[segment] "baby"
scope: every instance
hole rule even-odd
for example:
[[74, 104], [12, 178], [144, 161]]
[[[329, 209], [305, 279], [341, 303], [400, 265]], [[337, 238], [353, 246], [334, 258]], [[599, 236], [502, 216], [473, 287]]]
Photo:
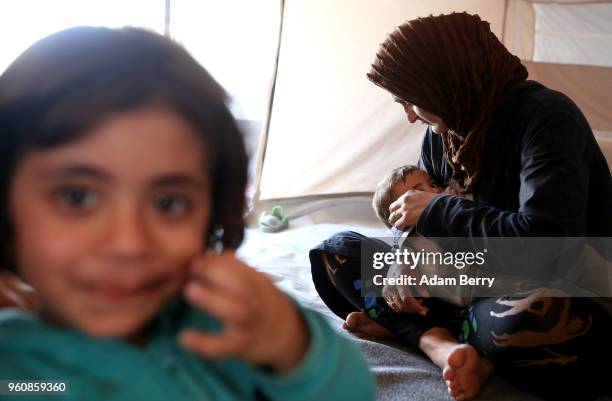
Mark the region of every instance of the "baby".
[[373, 207], [376, 214], [383, 222], [387, 227], [391, 228], [389, 206], [403, 194], [410, 190], [422, 191], [434, 193], [445, 193], [453, 195], [459, 195], [449, 187], [443, 190], [428, 173], [414, 165], [405, 165], [394, 169], [378, 183], [373, 199]]

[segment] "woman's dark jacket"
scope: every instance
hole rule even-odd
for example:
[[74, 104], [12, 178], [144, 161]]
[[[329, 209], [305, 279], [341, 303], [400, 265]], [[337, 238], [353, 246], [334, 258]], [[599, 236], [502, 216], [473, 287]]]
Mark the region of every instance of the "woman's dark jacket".
[[[612, 237], [612, 181], [609, 167], [584, 116], [575, 104], [564, 94], [551, 90], [534, 81], [527, 81], [511, 89], [497, 107], [486, 135], [484, 163], [474, 191], [474, 202], [452, 195], [438, 195], [425, 209], [416, 226], [416, 233], [429, 237]], [[444, 157], [441, 138], [429, 128], [423, 142], [420, 165], [441, 184], [446, 184], [451, 176], [451, 170]]]

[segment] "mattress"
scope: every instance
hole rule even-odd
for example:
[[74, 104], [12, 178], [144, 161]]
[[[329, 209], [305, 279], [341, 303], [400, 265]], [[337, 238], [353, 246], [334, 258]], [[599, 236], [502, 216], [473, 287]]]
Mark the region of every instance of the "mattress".
[[[238, 256], [256, 269], [268, 275], [278, 287], [305, 306], [322, 313], [336, 330], [356, 343], [360, 346], [369, 362], [378, 383], [377, 400], [423, 401], [428, 400], [453, 401], [446, 391], [446, 386], [439, 369], [425, 356], [417, 350], [402, 344], [373, 342], [357, 339], [341, 329], [342, 320], [333, 314], [318, 297], [311, 279], [308, 251], [338, 231], [352, 230], [367, 236], [385, 237], [389, 235], [387, 229], [368, 226], [337, 224], [309, 224], [301, 227], [292, 228], [278, 233], [264, 233], [256, 229], [247, 229], [245, 241], [238, 251]], [[536, 401], [540, 399], [517, 389], [506, 382], [499, 375], [494, 375], [483, 388], [476, 400], [501, 401]]]

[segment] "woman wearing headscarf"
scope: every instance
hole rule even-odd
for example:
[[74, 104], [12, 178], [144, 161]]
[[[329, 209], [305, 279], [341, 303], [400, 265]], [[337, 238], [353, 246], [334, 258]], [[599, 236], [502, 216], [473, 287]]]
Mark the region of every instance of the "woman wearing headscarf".
[[[389, 92], [404, 109], [409, 123], [420, 121], [428, 125], [422, 148], [420, 166], [442, 186], [450, 185], [458, 194], [473, 193], [473, 201], [461, 196], [409, 190], [391, 205], [389, 222], [399, 230], [414, 226], [413, 232], [423, 237], [477, 237], [485, 241], [493, 237], [612, 237], [612, 181], [606, 161], [583, 114], [568, 97], [527, 79], [527, 71], [518, 58], [508, 52], [491, 31], [488, 23], [466, 12], [409, 20], [395, 29], [380, 46], [368, 77], [372, 82]], [[547, 289], [501, 298], [483, 298], [461, 312], [466, 319], [454, 319], [451, 309], [435, 298], [416, 300], [406, 291], [386, 299], [393, 310], [366, 314], [367, 308], [358, 292], [342, 289], [343, 277], [349, 269], [339, 269], [329, 254], [341, 254], [355, 234], [345, 233], [327, 243], [338, 247], [338, 253], [328, 246], [311, 253], [313, 276], [324, 301], [343, 313], [360, 310], [349, 314], [344, 327], [361, 337], [399, 337], [424, 351], [443, 371], [450, 395], [459, 400], [473, 398], [495, 369], [516, 385], [547, 399], [589, 399], [610, 392], [610, 385], [603, 379], [601, 365], [610, 363], [610, 315], [592, 300], [572, 298], [557, 290]], [[334, 272], [333, 288], [322, 291], [326, 283], [319, 278]], [[344, 254], [341, 259], [345, 265], [352, 255]], [[355, 276], [343, 280], [352, 285]]]

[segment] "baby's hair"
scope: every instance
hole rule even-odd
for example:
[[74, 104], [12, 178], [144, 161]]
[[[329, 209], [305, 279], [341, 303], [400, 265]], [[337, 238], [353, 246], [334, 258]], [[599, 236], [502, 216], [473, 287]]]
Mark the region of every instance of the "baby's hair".
[[419, 170], [419, 167], [414, 165], [405, 165], [394, 169], [377, 184], [372, 203], [375, 212], [379, 219], [381, 219], [388, 228], [392, 227], [388, 220], [390, 216], [389, 207], [394, 200], [393, 197], [393, 188], [396, 184], [404, 181], [407, 176], [416, 170]]
[[212, 187], [211, 222], [202, 239], [210, 248], [237, 248], [243, 239], [247, 158], [241, 134], [226, 104], [228, 98], [225, 92], [204, 69], [179, 45], [167, 38], [152, 32], [136, 28], [113, 29], [98, 27], [76, 27], [53, 34], [35, 43], [17, 58], [0, 77], [0, 225], [1, 267], [14, 269], [11, 256], [12, 240], [11, 222], [7, 205], [11, 180], [18, 162], [28, 150], [52, 148], [77, 139], [87, 131], [113, 114], [152, 107], [161, 107], [175, 112], [192, 125], [200, 136], [206, 156]]

